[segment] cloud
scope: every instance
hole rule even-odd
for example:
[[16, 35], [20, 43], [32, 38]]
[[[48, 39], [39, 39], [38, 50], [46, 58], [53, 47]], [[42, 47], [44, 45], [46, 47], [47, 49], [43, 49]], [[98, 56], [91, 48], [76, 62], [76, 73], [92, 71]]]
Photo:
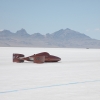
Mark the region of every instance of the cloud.
[[3, 29], [0, 29], [0, 31], [3, 31]]
[[86, 32], [100, 32], [100, 28], [96, 28], [94, 29], [86, 29]]
[[87, 32], [91, 31], [89, 30], [91, 29], [86, 29]]
[[100, 31], [100, 28], [96, 28], [95, 31]]

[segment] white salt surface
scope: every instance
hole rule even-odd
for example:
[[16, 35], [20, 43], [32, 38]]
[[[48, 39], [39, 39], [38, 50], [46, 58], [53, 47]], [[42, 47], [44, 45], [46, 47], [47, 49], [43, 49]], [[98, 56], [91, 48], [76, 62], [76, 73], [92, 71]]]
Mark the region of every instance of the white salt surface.
[[[0, 47], [0, 100], [100, 100], [100, 49], [80, 49], [60, 48], [28, 48], [22, 47], [24, 48], [18, 47]], [[40, 53], [41, 52], [48, 52], [53, 55], [57, 56], [61, 58], [61, 61], [60, 61], [56, 63], [48, 63], [38, 64], [31, 62], [17, 63], [13, 63], [12, 60], [12, 54], [15, 53], [20, 53], [26, 55], [24, 56], [29, 56], [36, 53]]]

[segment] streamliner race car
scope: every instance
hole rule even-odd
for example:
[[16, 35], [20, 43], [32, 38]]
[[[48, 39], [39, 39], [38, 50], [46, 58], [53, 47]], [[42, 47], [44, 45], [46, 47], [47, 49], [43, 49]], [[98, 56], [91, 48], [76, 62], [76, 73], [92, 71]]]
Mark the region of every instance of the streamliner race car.
[[43, 52], [36, 54], [26, 57], [22, 54], [14, 53], [13, 56], [13, 62], [21, 63], [25, 61], [26, 60], [27, 61], [31, 61], [35, 63], [39, 63], [50, 62], [57, 62], [61, 60], [62, 59], [56, 56], [52, 55], [51, 55], [47, 52]]

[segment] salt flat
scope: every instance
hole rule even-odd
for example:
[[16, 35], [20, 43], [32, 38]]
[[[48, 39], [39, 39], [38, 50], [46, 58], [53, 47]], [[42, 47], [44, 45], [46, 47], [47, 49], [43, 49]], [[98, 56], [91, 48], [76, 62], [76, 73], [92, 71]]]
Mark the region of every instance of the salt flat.
[[[82, 48], [84, 49], [70, 48], [36, 48], [16, 47], [0, 47], [0, 100], [100, 100], [100, 49], [88, 49]], [[36, 53], [40, 53], [41, 52], [48, 52], [53, 55], [57, 56], [61, 58], [61, 61], [60, 61], [56, 63], [48, 63], [38, 64], [31, 62], [17, 63], [13, 63], [12, 60], [12, 54], [15, 53], [21, 53], [26, 55], [24, 56], [29, 56]]]

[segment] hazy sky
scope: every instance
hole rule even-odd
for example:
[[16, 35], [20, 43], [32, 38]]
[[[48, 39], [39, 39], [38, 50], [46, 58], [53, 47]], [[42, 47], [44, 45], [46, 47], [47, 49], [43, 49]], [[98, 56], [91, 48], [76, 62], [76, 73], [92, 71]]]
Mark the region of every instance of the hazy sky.
[[10, 32], [15, 32], [20, 29], [23, 28], [30, 34], [36, 33], [38, 32], [42, 34], [51, 33], [52, 33], [61, 29], [64, 29], [69, 28], [78, 32], [83, 33], [91, 37], [96, 39], [100, 39], [100, 0], [0, 0], [0, 30], [2, 30], [6, 29], [12, 31]]

